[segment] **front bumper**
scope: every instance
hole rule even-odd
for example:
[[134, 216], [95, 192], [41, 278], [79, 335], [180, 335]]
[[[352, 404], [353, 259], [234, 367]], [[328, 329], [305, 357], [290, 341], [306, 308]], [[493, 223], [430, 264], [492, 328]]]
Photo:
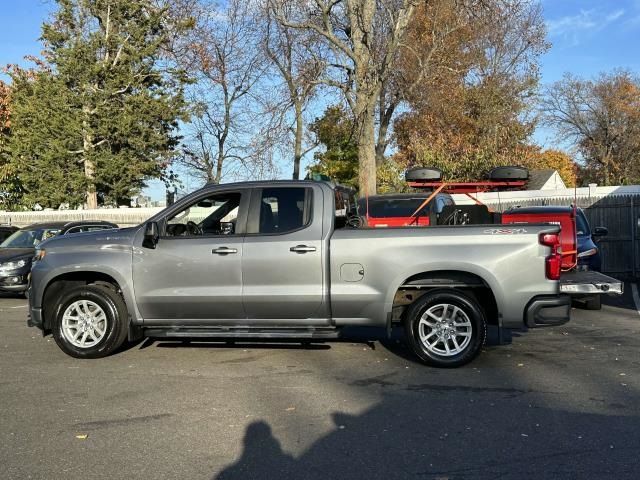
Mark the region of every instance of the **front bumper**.
[[546, 326], [555, 326], [564, 324], [570, 320], [571, 302], [571, 298], [567, 295], [552, 295], [550, 296], [539, 296], [535, 297], [530, 301], [525, 310], [524, 320], [527, 327], [532, 328]]

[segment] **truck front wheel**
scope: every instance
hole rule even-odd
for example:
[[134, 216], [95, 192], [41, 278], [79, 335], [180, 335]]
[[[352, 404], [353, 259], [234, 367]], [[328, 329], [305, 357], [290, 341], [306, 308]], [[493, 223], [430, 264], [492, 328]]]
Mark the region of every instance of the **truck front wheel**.
[[411, 304], [406, 313], [404, 325], [407, 341], [417, 356], [426, 364], [438, 367], [456, 367], [466, 364], [478, 355], [485, 341], [486, 335], [486, 321], [482, 310], [475, 300], [463, 293], [454, 289], [437, 289], [427, 293]]
[[88, 285], [75, 288], [62, 295], [56, 305], [52, 331], [56, 343], [64, 352], [73, 357], [80, 358], [99, 358], [107, 356], [123, 344], [127, 336], [127, 310], [124, 301], [116, 291], [103, 285]]

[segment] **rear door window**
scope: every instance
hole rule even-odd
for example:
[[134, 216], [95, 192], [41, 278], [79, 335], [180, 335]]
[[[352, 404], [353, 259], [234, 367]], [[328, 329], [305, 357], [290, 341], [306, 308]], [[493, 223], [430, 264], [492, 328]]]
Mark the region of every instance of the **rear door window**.
[[311, 217], [312, 197], [312, 189], [303, 187], [278, 187], [276, 188], [264, 188], [261, 193], [258, 231], [249, 233], [272, 234], [282, 234], [299, 230], [309, 225]]

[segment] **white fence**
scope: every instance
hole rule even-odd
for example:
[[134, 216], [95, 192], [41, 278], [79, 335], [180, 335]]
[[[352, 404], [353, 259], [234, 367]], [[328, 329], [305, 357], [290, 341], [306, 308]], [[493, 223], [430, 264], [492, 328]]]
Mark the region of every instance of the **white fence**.
[[[617, 196], [640, 195], [640, 185], [626, 186], [598, 187], [595, 186], [576, 188], [552, 190], [537, 190], [502, 192], [495, 192], [471, 194], [476, 198], [483, 203], [496, 207], [500, 211], [520, 204], [525, 205], [544, 205], [551, 202], [557, 205], [557, 200], [562, 199], [566, 199], [566, 205], [573, 203], [574, 196], [582, 199], [581, 207], [587, 207], [606, 197]], [[454, 199], [457, 204], [473, 204], [473, 200], [462, 194], [454, 194]]]
[[0, 224], [9, 224], [22, 227], [35, 223], [57, 221], [101, 220], [112, 222], [122, 227], [132, 226], [140, 224], [158, 212], [162, 210], [161, 206], [154, 208], [134, 208], [82, 210], [41, 211], [15, 212], [6, 212], [0, 211]]

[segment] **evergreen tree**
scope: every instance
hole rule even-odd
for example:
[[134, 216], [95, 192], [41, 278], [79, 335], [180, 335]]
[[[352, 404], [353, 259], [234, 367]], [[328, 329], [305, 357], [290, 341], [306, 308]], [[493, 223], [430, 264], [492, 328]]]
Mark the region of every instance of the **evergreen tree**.
[[76, 113], [72, 107], [68, 91], [60, 81], [49, 71], [34, 71], [14, 70], [12, 74], [13, 82], [12, 107], [11, 116], [12, 121], [9, 142], [11, 156], [8, 166], [12, 175], [7, 181], [12, 180], [21, 193], [20, 204], [31, 206], [37, 203], [44, 207], [56, 207], [62, 203], [81, 204], [85, 201], [86, 182], [77, 155], [68, 153], [77, 148], [76, 138], [81, 134], [77, 124]]
[[32, 76], [13, 74], [12, 133], [10, 143], [12, 162], [18, 162], [21, 183], [25, 190], [24, 203], [55, 207], [64, 201], [74, 204], [86, 202], [89, 208], [95, 208], [99, 203], [124, 203], [141, 189], [149, 178], [160, 177], [178, 142], [176, 128], [185, 111], [182, 88], [185, 78], [183, 72], [167, 68], [162, 61], [162, 48], [169, 39], [169, 30], [163, 19], [165, 11], [144, 0], [57, 0], [58, 8], [50, 22], [44, 24], [42, 38], [50, 71], [42, 71]]
[[309, 126], [309, 130], [314, 134], [317, 144], [324, 148], [314, 154], [315, 164], [309, 166], [309, 172], [322, 174], [341, 184], [358, 188], [358, 153], [357, 140], [354, 135], [355, 127], [354, 120], [345, 109], [340, 106], [330, 106], [325, 111], [322, 117], [316, 118], [314, 122]]

